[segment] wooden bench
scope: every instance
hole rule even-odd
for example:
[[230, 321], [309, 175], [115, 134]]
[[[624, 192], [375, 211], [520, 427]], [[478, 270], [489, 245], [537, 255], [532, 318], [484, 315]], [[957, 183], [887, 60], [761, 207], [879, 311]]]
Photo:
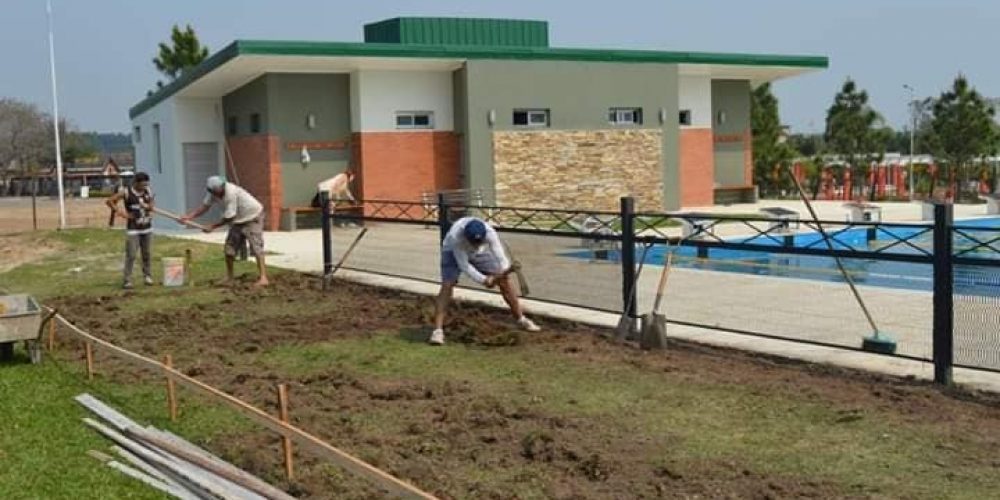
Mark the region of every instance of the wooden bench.
[[[294, 206], [282, 208], [281, 213], [280, 229], [283, 231], [296, 231], [298, 228], [298, 218], [300, 214], [320, 214], [322, 210], [318, 207], [306, 206]], [[363, 207], [359, 205], [348, 205], [340, 204], [333, 207], [334, 215], [351, 215], [359, 218], [363, 215]], [[357, 223], [361, 224], [360, 218]]]
[[717, 205], [727, 205], [743, 203], [756, 203], [758, 199], [758, 195], [757, 186], [725, 186], [715, 187], [713, 192], [714, 196], [713, 202]]

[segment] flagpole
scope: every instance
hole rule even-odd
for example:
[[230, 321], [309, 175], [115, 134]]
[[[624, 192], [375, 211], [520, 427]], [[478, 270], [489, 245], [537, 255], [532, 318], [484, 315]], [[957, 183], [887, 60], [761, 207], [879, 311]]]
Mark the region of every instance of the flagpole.
[[61, 154], [57, 90], [54, 45], [54, 40], [52, 16], [51, 0], [47, 0], [46, 4], [48, 19], [48, 28], [50, 60], [51, 79], [53, 103], [53, 123], [55, 142], [55, 150], [59, 204], [59, 229], [65, 229], [66, 225], [65, 196], [63, 182], [63, 168]]

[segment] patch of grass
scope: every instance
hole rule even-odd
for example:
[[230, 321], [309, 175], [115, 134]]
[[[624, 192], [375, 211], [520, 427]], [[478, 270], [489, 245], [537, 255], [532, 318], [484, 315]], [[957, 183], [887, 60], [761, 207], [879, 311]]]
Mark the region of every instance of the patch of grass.
[[179, 404], [183, 416], [175, 425], [167, 419], [164, 389], [152, 384], [119, 384], [105, 382], [99, 377], [92, 383], [87, 383], [82, 369], [49, 360], [39, 365], [30, 365], [23, 354], [12, 363], [0, 365], [0, 461], [0, 482], [4, 498], [51, 499], [110, 498], [135, 499], [152, 499], [165, 498], [151, 489], [108, 468], [85, 454], [89, 450], [99, 450], [110, 454], [110, 443], [82, 423], [81, 417], [93, 416], [71, 399], [79, 393], [89, 392], [139, 422], [170, 430], [196, 442], [204, 443], [220, 435], [220, 429], [237, 432], [248, 427], [248, 422], [229, 410], [197, 399], [182, 397]]
[[[347, 339], [323, 344], [287, 346], [264, 353], [263, 362], [289, 373], [306, 374], [335, 367], [366, 377], [409, 380], [468, 380], [476, 387], [474, 392], [491, 394], [508, 404], [561, 415], [591, 417], [619, 425], [621, 433], [641, 429], [644, 437], [662, 449], [662, 456], [650, 458], [665, 461], [731, 460], [752, 465], [761, 472], [833, 481], [850, 490], [923, 498], [961, 497], [976, 498], [990, 496], [1000, 484], [1000, 479], [990, 467], [949, 467], [946, 473], [931, 451], [954, 445], [945, 427], [912, 424], [888, 415], [868, 413], [856, 415], [848, 408], [838, 408], [789, 395], [749, 391], [747, 386], [702, 383], [619, 363], [594, 363], [532, 348], [484, 349], [458, 345], [430, 349], [390, 332], [364, 340]], [[962, 444], [976, 449], [975, 442]]]

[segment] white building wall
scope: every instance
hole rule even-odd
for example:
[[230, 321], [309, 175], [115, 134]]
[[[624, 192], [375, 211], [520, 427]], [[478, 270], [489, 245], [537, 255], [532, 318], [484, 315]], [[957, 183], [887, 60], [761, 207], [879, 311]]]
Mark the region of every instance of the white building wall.
[[679, 110], [691, 110], [691, 125], [683, 128], [712, 128], [711, 76], [681, 75], [679, 79]]
[[[172, 97], [164, 100], [144, 112], [132, 120], [136, 170], [148, 173], [152, 187], [156, 196], [156, 205], [172, 211], [179, 211], [183, 202], [184, 192], [181, 168], [181, 150], [176, 132], [176, 99]], [[155, 124], [159, 124], [160, 136], [160, 154], [159, 163], [157, 162], [156, 143], [154, 128]], [[135, 127], [139, 127], [141, 136], [137, 143], [134, 135]], [[171, 227], [160, 220], [156, 220], [156, 226]]]
[[351, 74], [352, 114], [352, 132], [373, 132], [396, 131], [395, 114], [399, 111], [433, 111], [433, 129], [440, 131], [454, 131], [453, 79], [451, 71], [360, 71]]
[[[183, 211], [192, 208], [193, 200], [185, 200], [185, 186], [188, 181], [186, 177], [187, 173], [183, 166], [183, 147], [185, 143], [216, 143], [216, 157], [218, 162], [216, 172], [220, 175], [225, 175], [225, 158], [224, 153], [225, 143], [224, 126], [221, 99], [203, 98], [177, 98], [176, 111], [177, 140], [180, 149], [179, 166], [182, 173], [180, 181], [181, 202], [188, 205]], [[190, 181], [203, 183], [205, 179], [193, 179]]]

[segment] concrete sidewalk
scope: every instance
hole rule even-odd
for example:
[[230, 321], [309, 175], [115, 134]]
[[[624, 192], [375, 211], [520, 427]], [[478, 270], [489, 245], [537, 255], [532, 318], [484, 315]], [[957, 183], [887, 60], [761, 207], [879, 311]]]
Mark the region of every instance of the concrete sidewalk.
[[[848, 350], [725, 332], [718, 330], [671, 324], [668, 329], [670, 337], [712, 345], [756, 352], [810, 362], [827, 364], [903, 377], [931, 380], [934, 376], [932, 363]], [[318, 273], [323, 269], [319, 230], [291, 233], [266, 233], [265, 238], [267, 248], [276, 254], [268, 256], [268, 265], [303, 272]], [[559, 305], [525, 299], [525, 307], [532, 315], [558, 318], [611, 328], [616, 327], [619, 315], [584, 308]], [[436, 295], [438, 288], [436, 284], [423, 281], [385, 276], [377, 274], [345, 270], [340, 270], [337, 277], [367, 284], [396, 289], [429, 296]], [[955, 383], [974, 389], [1000, 392], [1000, 373], [955, 368], [954, 375]], [[456, 298], [465, 301], [481, 303], [500, 308], [505, 307], [499, 295], [470, 289], [456, 289]], [[221, 244], [226, 234], [221, 231], [211, 234], [185, 232], [172, 235], [199, 241]], [[422, 269], [435, 259], [419, 258]], [[417, 273], [423, 277], [434, 280], [434, 273]], [[436, 259], [436, 253], [428, 251], [419, 254], [432, 254]], [[717, 286], [732, 286], [728, 282]], [[818, 284], [812, 283], [811, 287], [816, 289]], [[429, 239], [436, 244], [436, 237]], [[928, 351], [917, 355], [929, 355]], [[785, 288], [778, 286], [765, 288]]]

